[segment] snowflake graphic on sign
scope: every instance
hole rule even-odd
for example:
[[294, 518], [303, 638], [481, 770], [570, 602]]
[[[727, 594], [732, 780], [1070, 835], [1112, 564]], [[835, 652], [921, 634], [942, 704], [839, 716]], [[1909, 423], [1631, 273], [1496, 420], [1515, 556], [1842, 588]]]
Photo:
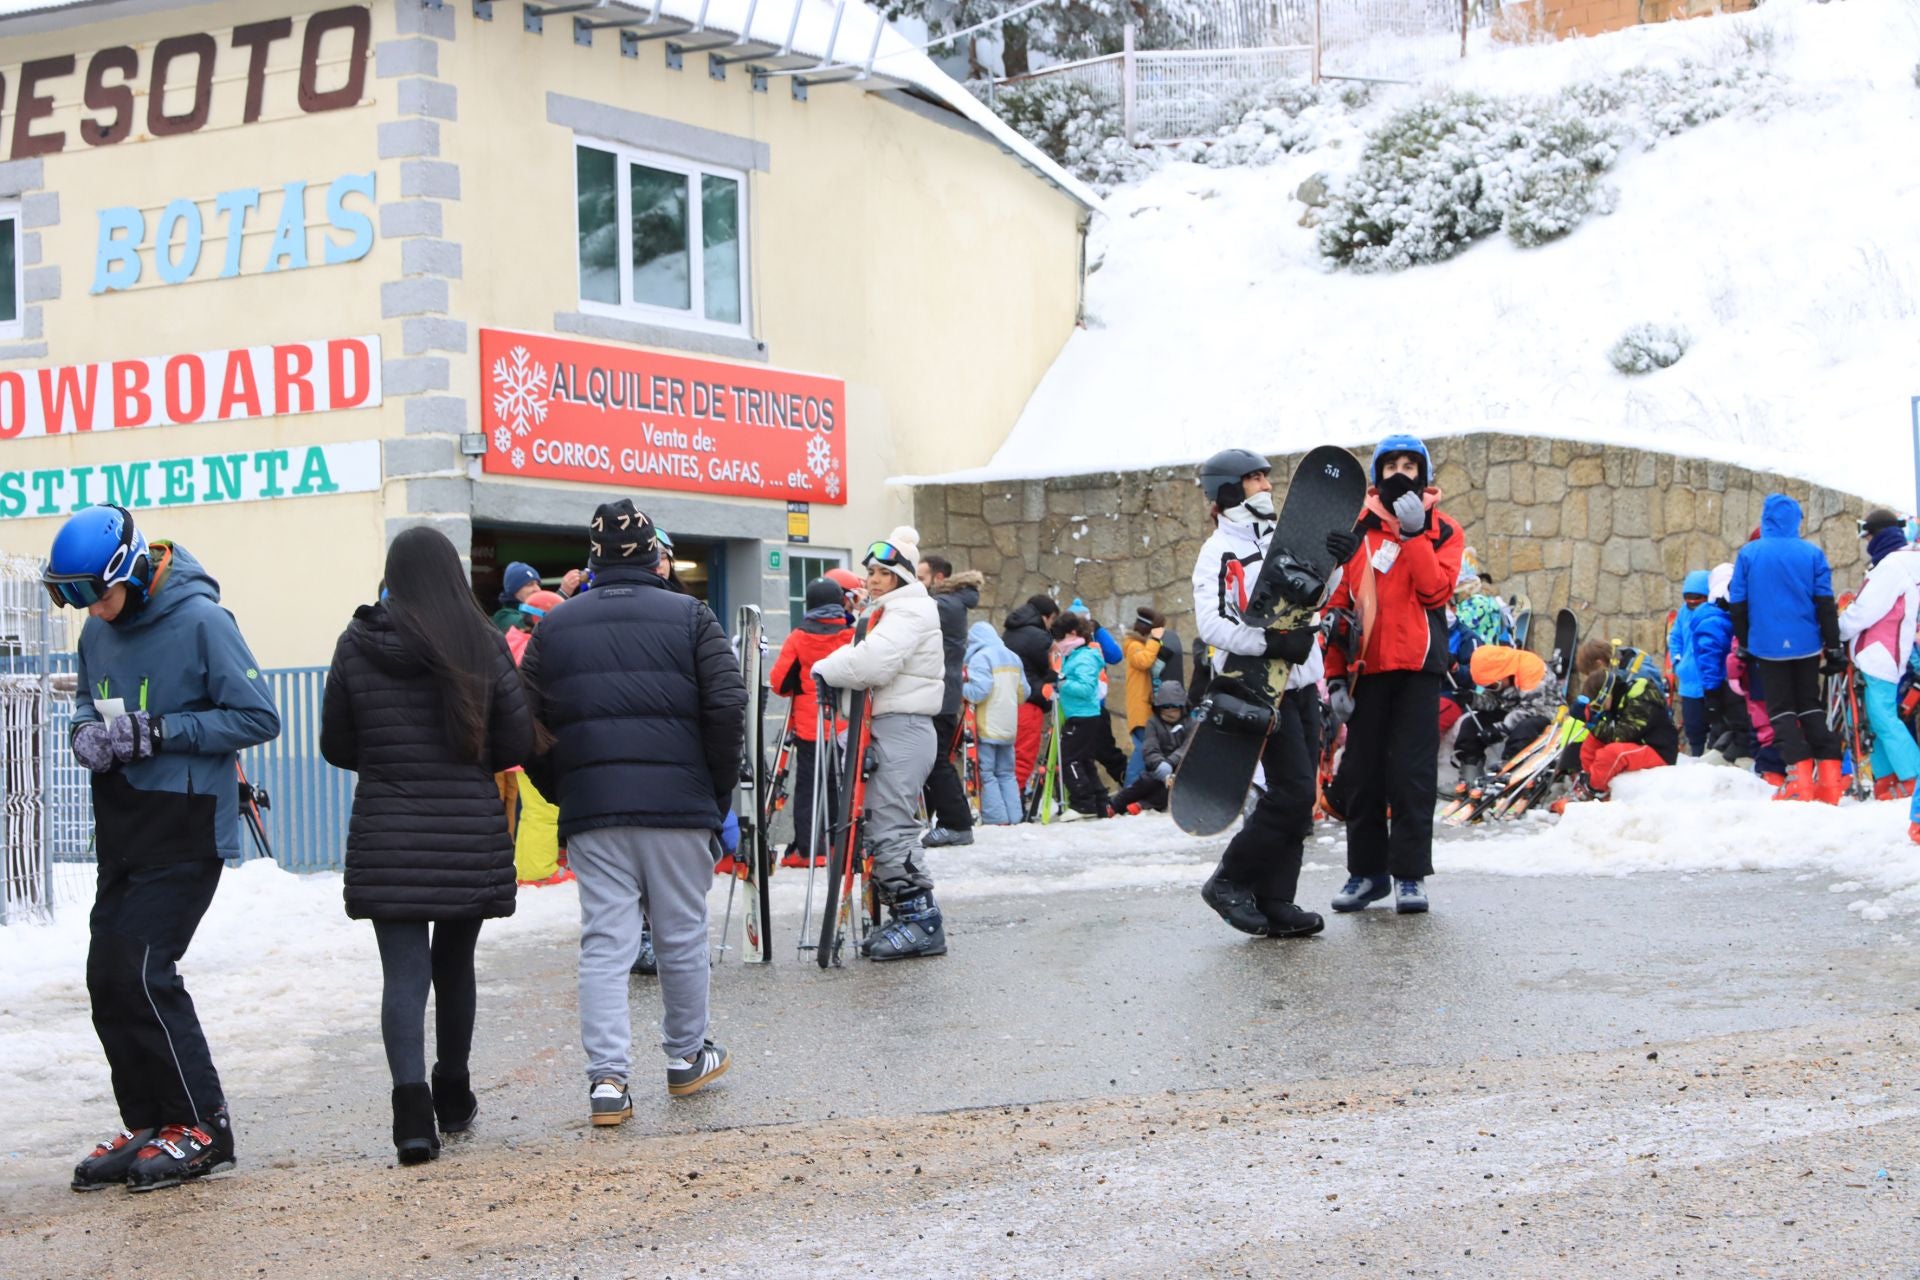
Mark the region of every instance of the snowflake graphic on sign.
[[511, 431], [506, 425], [502, 424], [496, 428], [492, 438], [496, 450], [502, 453], [508, 452], [511, 447], [513, 437]]
[[815, 435], [809, 439], [807, 447], [807, 464], [815, 476], [825, 476], [833, 466], [833, 461], [827, 440], [823, 436]]
[[825, 476], [824, 487], [829, 498], [836, 498], [840, 495], [841, 483], [837, 470]]
[[[495, 360], [492, 371], [494, 385], [493, 410], [504, 426], [511, 426], [514, 435], [527, 435], [533, 426], [544, 422], [547, 415], [549, 394], [548, 375], [543, 366], [534, 362], [524, 346], [514, 346], [506, 356]], [[507, 448], [496, 439], [496, 445], [504, 452]]]
[[525, 463], [525, 454], [523, 450], [517, 447], [512, 450], [510, 459], [512, 466], [516, 469], [520, 469], [524, 467]]

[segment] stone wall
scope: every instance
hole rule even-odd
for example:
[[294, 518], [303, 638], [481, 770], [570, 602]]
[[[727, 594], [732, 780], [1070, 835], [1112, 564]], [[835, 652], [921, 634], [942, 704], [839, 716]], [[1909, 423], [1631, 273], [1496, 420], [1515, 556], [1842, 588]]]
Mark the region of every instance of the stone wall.
[[[1494, 589], [1503, 596], [1525, 593], [1541, 616], [1570, 606], [1581, 618], [1582, 633], [1663, 651], [1665, 612], [1676, 605], [1684, 572], [1730, 560], [1758, 523], [1763, 498], [1777, 489], [1798, 499], [1806, 513], [1806, 534], [1824, 548], [1833, 565], [1836, 591], [1855, 590], [1865, 568], [1854, 523], [1871, 505], [1839, 492], [1743, 468], [1622, 447], [1479, 433], [1431, 441], [1444, 510], [1461, 522]], [[1190, 467], [922, 488], [916, 492], [916, 521], [925, 551], [945, 554], [958, 567], [984, 571], [983, 612], [998, 626], [1011, 606], [1039, 591], [1066, 602], [1078, 595], [1111, 628], [1126, 623], [1141, 604], [1160, 607], [1184, 636], [1192, 637], [1190, 576], [1208, 525]], [[1300, 455], [1274, 456], [1276, 479], [1289, 475]], [[1551, 640], [1550, 625], [1535, 630], [1536, 648]], [[1352, 447], [1364, 461], [1371, 444]]]

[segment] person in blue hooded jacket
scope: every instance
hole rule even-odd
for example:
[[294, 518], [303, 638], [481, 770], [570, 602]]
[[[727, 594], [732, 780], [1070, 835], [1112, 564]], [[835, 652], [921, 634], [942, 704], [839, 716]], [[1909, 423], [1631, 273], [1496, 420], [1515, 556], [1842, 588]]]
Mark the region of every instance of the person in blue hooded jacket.
[[1708, 574], [1708, 602], [1693, 613], [1686, 640], [1689, 661], [1700, 684], [1706, 712], [1706, 736], [1709, 747], [1730, 762], [1753, 756], [1750, 725], [1743, 697], [1737, 694], [1728, 680], [1727, 660], [1734, 647], [1733, 624], [1726, 596], [1734, 566], [1724, 562]]
[[1743, 546], [1736, 556], [1728, 598], [1736, 640], [1756, 661], [1763, 700], [1788, 774], [1775, 799], [1837, 801], [1844, 786], [1840, 742], [1827, 726], [1820, 677], [1845, 670], [1829, 563], [1821, 549], [1799, 536], [1803, 512], [1797, 502], [1783, 493], [1772, 493], [1764, 499], [1760, 537]]
[[43, 579], [55, 602], [89, 613], [79, 641], [71, 749], [91, 775], [98, 877], [86, 974], [94, 1024], [106, 1055], [123, 1128], [77, 1165], [71, 1186], [81, 1192], [122, 1184], [137, 1192], [166, 1187], [233, 1167], [234, 1138], [221, 1085], [191, 999], [176, 968], [213, 897], [225, 860], [241, 856], [237, 752], [279, 736], [280, 718], [266, 681], [232, 617], [220, 604], [218, 585], [185, 549], [164, 541], [148, 543], [125, 508], [95, 505], [73, 515], [56, 535]]
[[1688, 756], [1699, 757], [1704, 752], [1708, 736], [1707, 729], [1708, 720], [1702, 679], [1691, 653], [1691, 632], [1698, 616], [1708, 603], [1708, 572], [1702, 568], [1688, 572], [1683, 582], [1683, 605], [1676, 613], [1668, 638], [1668, 652], [1677, 682]]

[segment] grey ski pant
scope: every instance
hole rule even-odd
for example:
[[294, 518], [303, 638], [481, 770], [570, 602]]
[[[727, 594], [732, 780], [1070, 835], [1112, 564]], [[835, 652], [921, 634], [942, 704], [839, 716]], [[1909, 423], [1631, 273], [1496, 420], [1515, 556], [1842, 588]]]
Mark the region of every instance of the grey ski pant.
[[568, 840], [569, 864], [576, 877], [581, 908], [579, 1003], [582, 1042], [590, 1081], [610, 1077], [625, 1081], [630, 1076], [632, 1037], [628, 974], [640, 948], [643, 912], [651, 923], [662, 999], [662, 1047], [669, 1058], [687, 1057], [701, 1048], [709, 1022], [708, 891], [713, 882], [712, 833], [704, 830], [615, 827], [579, 833]]
[[875, 763], [866, 785], [866, 840], [873, 857], [873, 879], [881, 899], [890, 904], [932, 890], [933, 882], [927, 871], [916, 808], [937, 753], [936, 736], [931, 717], [896, 713], [873, 717], [869, 750]]

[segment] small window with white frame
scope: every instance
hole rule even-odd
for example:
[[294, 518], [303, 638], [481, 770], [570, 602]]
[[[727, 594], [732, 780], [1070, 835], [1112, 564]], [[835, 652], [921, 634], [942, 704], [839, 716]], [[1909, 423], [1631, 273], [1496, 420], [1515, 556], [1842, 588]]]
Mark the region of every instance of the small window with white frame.
[[23, 329], [23, 311], [21, 265], [22, 252], [19, 210], [17, 205], [0, 204], [0, 337], [19, 337]]
[[581, 309], [587, 312], [706, 332], [751, 336], [747, 299], [746, 175], [737, 171], [597, 142], [576, 142], [576, 221]]

